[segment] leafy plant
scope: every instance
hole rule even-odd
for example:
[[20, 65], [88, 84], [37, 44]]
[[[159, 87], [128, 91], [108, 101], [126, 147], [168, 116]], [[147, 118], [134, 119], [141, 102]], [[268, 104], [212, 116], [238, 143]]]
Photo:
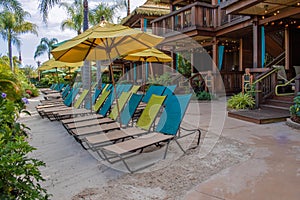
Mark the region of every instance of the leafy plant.
[[23, 110], [24, 104], [29, 102], [26, 98], [22, 98], [22, 100], [16, 101], [7, 100], [5, 93], [2, 93], [0, 99], [0, 171], [0, 199], [48, 199], [49, 195], [47, 194], [46, 190], [41, 187], [40, 182], [44, 180], [38, 168], [46, 165], [41, 161], [29, 157], [26, 155], [36, 149], [30, 146], [26, 140], [27, 136], [26, 132], [29, 128], [17, 121], [20, 112], [29, 113]]
[[196, 96], [198, 100], [211, 100], [216, 98], [216, 96], [210, 93], [205, 91], [201, 91], [201, 92], [196, 93]]
[[300, 123], [300, 95], [299, 95], [295, 97], [294, 100], [294, 106], [293, 104], [290, 108], [291, 119], [296, 122], [299, 123]]
[[160, 75], [154, 75], [156, 76], [150, 75], [149, 77], [148, 84], [157, 85], [170, 85], [172, 80], [171, 79], [171, 75], [169, 73], [165, 73], [163, 74], [159, 76]]
[[255, 101], [251, 95], [247, 94], [240, 93], [238, 94], [233, 96], [228, 100], [227, 105], [228, 108], [237, 109], [249, 109], [254, 108], [255, 104]]

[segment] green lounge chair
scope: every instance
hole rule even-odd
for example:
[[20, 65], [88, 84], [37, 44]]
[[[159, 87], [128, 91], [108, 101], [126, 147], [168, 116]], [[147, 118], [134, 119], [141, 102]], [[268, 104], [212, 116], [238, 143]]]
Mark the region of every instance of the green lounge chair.
[[[137, 126], [141, 129], [146, 130], [150, 130], [151, 127], [166, 97], [162, 96], [152, 95], [146, 107], [142, 113], [141, 117], [139, 118], [137, 122]], [[80, 139], [89, 135], [97, 134], [102, 133], [106, 131], [110, 131], [116, 129], [120, 129], [120, 124], [116, 122], [112, 123], [99, 125], [89, 127], [85, 127], [76, 129], [73, 129], [72, 132], [75, 138], [80, 140]]]
[[[166, 96], [162, 96], [152, 95], [152, 96], [149, 100], [149, 101], [138, 120], [135, 127], [126, 128], [119, 130], [115, 130], [107, 132], [108, 133], [99, 134], [91, 136], [86, 136], [83, 140], [87, 147], [88, 148], [98, 153], [100, 157], [102, 157], [100, 153], [100, 152], [96, 150], [101, 146], [106, 145], [117, 142], [119, 140], [123, 140], [129, 137], [133, 137], [141, 134], [145, 134], [145, 132], [150, 132], [150, 128], [151, 128], [153, 124], [155, 119], [159, 112], [161, 107], [163, 104], [166, 98]], [[129, 111], [124, 112], [126, 116], [127, 114], [125, 113], [130, 113], [131, 111], [131, 118], [133, 114], [132, 109]], [[125, 117], [121, 117], [121, 119], [125, 119], [127, 117], [123, 116]]]

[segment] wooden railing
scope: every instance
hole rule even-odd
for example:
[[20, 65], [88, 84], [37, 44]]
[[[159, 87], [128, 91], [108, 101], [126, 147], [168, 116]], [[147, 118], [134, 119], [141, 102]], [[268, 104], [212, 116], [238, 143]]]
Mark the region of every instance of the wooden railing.
[[171, 13], [158, 18], [152, 21], [152, 25], [153, 33], [157, 35], [163, 35], [170, 32], [175, 31], [181, 31], [192, 27], [195, 28], [202, 28], [208, 30], [212, 30], [212, 28], [216, 27], [217, 23], [218, 7], [213, 5], [201, 2], [196, 2], [183, 7], [176, 11], [171, 12]]
[[264, 102], [267, 98], [274, 95], [275, 93], [275, 89], [277, 82], [277, 73], [278, 69], [276, 69], [270, 68], [270, 69], [266, 71], [259, 75], [260, 76], [255, 77], [255, 82], [254, 80], [253, 85], [255, 85], [255, 95], [256, 107], [258, 108], [260, 104]]
[[[220, 72], [224, 85], [226, 93], [227, 94], [235, 94], [239, 92], [241, 92], [242, 78], [243, 72]], [[200, 91], [204, 89], [206, 86], [204, 81], [204, 77], [209, 73], [206, 71], [204, 72], [200, 72], [196, 74], [189, 78], [190, 84], [193, 88], [195, 91], [200, 90]], [[219, 75], [212, 73], [212, 75], [214, 75], [216, 77]], [[215, 88], [216, 91], [219, 89]], [[219, 78], [215, 79], [216, 80]]]
[[235, 72], [237, 71], [231, 72], [223, 72], [221, 71], [220, 73], [224, 84], [225, 90], [227, 94], [235, 94], [241, 92], [242, 88], [242, 78], [243, 72]]
[[157, 18], [152, 21], [152, 28], [153, 34], [159, 35], [161, 36], [171, 32], [176, 31], [180, 32], [189, 31], [195, 29], [206, 31], [214, 31], [218, 27], [226, 26], [228, 23], [232, 23], [241, 21], [249, 19], [249, 17], [238, 15], [226, 15], [225, 10], [220, 9], [219, 5], [212, 5], [207, 3], [201, 2], [195, 2], [170, 13], [161, 17]]

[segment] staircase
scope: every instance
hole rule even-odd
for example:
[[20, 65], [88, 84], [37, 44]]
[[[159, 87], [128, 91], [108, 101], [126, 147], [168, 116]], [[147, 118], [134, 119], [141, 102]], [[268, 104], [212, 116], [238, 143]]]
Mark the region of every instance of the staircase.
[[273, 98], [269, 99], [267, 99], [265, 103], [261, 104], [260, 103], [260, 108], [265, 109], [275, 109], [275, 110], [284, 112], [285, 111], [289, 111], [290, 106], [294, 105], [293, 104], [293, 100], [294, 96], [292, 95], [288, 96], [274, 96]]

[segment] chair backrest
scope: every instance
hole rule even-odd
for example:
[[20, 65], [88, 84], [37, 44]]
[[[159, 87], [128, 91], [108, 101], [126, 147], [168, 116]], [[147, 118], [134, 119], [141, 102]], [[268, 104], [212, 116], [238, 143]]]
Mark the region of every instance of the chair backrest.
[[100, 115], [105, 116], [106, 116], [111, 107], [114, 100], [115, 100], [115, 96], [113, 92], [114, 91], [111, 91], [103, 105], [100, 109], [99, 112]]
[[[131, 94], [128, 92], [122, 92], [122, 93], [119, 98], [118, 101], [118, 106], [116, 105], [113, 107], [109, 115], [110, 118], [114, 120], [116, 120], [119, 115], [119, 114], [123, 109], [125, 105]], [[119, 112], [118, 110], [119, 108]]]
[[55, 87], [54, 85], [53, 90], [57, 90], [58, 92], [59, 86], [58, 82], [56, 85], [55, 83]]
[[71, 88], [70, 89], [70, 85], [67, 85], [63, 90], [62, 94], [62, 98], [65, 99], [65, 98], [68, 94]]
[[[93, 105], [99, 96], [102, 90], [100, 89], [98, 89], [96, 88], [94, 93], [92, 97], [92, 106]], [[88, 109], [92, 108], [91, 107], [90, 103], [91, 104], [90, 102], [88, 102], [85, 104], [85, 108]]]
[[167, 96], [160, 96], [153, 94], [149, 100], [146, 106], [138, 120], [136, 124], [136, 126], [140, 128], [148, 131], [151, 127], [162, 105], [166, 97]]
[[110, 95], [111, 91], [107, 91], [105, 90], [104, 92], [103, 90], [101, 95], [97, 100], [94, 106], [93, 107], [93, 111], [98, 112], [100, 108], [104, 103], [108, 96]]
[[59, 91], [63, 90], [61, 89], [66, 85], [62, 83], [60, 84], [59, 85], [57, 89]]
[[140, 87], [139, 85], [133, 85], [130, 90], [129, 92], [133, 94], [133, 93], [137, 93]]
[[106, 90], [112, 90], [113, 86], [112, 84], [107, 84]]
[[79, 91], [79, 88], [73, 88], [72, 91], [71, 90], [67, 97], [64, 101], [64, 103], [65, 105], [70, 107], [72, 103], [77, 95]]
[[128, 125], [136, 110], [141, 100], [142, 100], [143, 94], [139, 94], [133, 93], [124, 108], [120, 114], [120, 121], [122, 125]]
[[162, 95], [163, 96], [167, 96], [165, 102], [163, 103], [167, 103], [166, 102], [168, 98], [168, 97], [173, 95], [175, 90], [177, 86], [178, 85], [168, 85], [170, 86], [166, 86], [164, 91]]
[[77, 109], [81, 105], [83, 101], [86, 97], [89, 91], [90, 90], [87, 89], [83, 90], [79, 97], [74, 104], [74, 106], [73, 107]]
[[190, 99], [192, 95], [190, 94], [186, 94], [184, 95], [175, 95], [169, 96], [165, 103], [165, 105], [164, 110], [156, 127], [155, 131], [163, 133], [169, 135], [176, 135], [189, 103]]
[[50, 87], [51, 90], [52, 88], [52, 91], [57, 84], [52, 84]]
[[142, 102], [148, 103], [148, 102], [150, 98], [153, 94], [161, 96], [165, 89], [165, 86], [163, 86], [151, 85], [147, 92], [146, 93], [142, 100]]

